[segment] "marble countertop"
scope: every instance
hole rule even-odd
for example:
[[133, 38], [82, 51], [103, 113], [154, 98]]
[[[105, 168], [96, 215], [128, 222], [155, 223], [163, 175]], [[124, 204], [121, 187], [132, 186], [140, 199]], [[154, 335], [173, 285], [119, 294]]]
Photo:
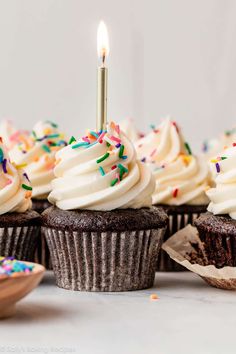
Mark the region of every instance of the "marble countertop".
[[[148, 290], [125, 293], [86, 293], [72, 292], [60, 289], [55, 286], [52, 273], [48, 272], [40, 286], [32, 293], [18, 304], [16, 316], [0, 322], [0, 353], [69, 353], [92, 354], [182, 354], [235, 353], [236, 303], [236, 292], [219, 290], [208, 286], [202, 279], [191, 273], [157, 273], [154, 288]], [[159, 300], [150, 301], [150, 294], [158, 294]]]

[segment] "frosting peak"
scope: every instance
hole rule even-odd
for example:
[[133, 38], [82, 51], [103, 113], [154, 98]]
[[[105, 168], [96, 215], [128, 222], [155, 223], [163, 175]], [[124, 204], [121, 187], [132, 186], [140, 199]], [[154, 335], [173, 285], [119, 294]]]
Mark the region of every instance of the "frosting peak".
[[120, 130], [119, 126], [112, 122], [108, 126], [106, 131], [88, 131], [86, 135], [81, 139], [77, 141], [72, 137], [69, 145], [56, 153], [57, 162], [54, 172], [57, 178], [52, 181], [52, 191], [49, 196], [49, 201], [61, 209], [65, 210], [78, 209], [101, 210], [111, 210], [119, 208], [138, 208], [151, 206], [151, 195], [155, 187], [151, 172], [143, 163], [137, 161], [134, 147], [124, 133]]
[[209, 203], [205, 193], [205, 189], [208, 185], [209, 181], [209, 173], [207, 164], [201, 157], [193, 156], [189, 144], [184, 141], [181, 131], [176, 123], [167, 118], [157, 128], [152, 126], [152, 131], [135, 144], [137, 149], [138, 156], [142, 161], [146, 162], [153, 172], [156, 180], [156, 187], [153, 196], [153, 204], [181, 205], [185, 204], [198, 205], [203, 205]]
[[13, 124], [11, 120], [4, 120], [0, 122], [0, 136], [2, 136], [4, 140], [4, 144], [7, 149], [10, 150], [17, 144], [19, 144], [19, 142], [24, 140], [24, 139], [28, 138], [29, 134], [29, 132], [25, 130], [17, 130], [15, 126]]
[[207, 159], [213, 158], [215, 156], [221, 153], [223, 150], [232, 145], [232, 143], [236, 142], [236, 127], [233, 127], [233, 128], [222, 133], [219, 137], [212, 139], [206, 140], [203, 145], [203, 151]]
[[2, 140], [0, 137], [0, 215], [10, 212], [24, 212], [31, 208], [31, 192], [32, 190], [27, 174], [19, 168], [10, 162], [8, 154], [6, 149], [2, 142]]
[[140, 135], [137, 129], [136, 128], [134, 123], [132, 119], [124, 119], [126, 120], [122, 120], [119, 124], [121, 130], [123, 131], [130, 141], [134, 143], [135, 142], [140, 138]]
[[210, 161], [211, 168], [214, 179], [217, 186], [208, 190], [207, 194], [211, 201], [208, 207], [208, 211], [209, 211], [216, 215], [221, 214], [228, 214], [232, 219], [236, 219], [236, 146], [226, 149], [218, 156]]
[[51, 182], [54, 177], [53, 170], [55, 166], [55, 155], [57, 151], [66, 145], [63, 135], [59, 132], [58, 127], [55, 123], [49, 121], [43, 122], [39, 121], [34, 127], [31, 135], [26, 139], [25, 139], [11, 149], [9, 153], [12, 161], [16, 162], [19, 165], [23, 165], [26, 171], [30, 177], [33, 188], [33, 197], [40, 199], [46, 198], [51, 190]]

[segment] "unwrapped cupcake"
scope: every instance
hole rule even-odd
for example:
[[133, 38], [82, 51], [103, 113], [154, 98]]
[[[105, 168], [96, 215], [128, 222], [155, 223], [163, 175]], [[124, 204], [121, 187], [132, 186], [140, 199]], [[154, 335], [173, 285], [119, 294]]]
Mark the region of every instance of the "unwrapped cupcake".
[[[199, 214], [206, 211], [208, 200], [205, 191], [209, 183], [209, 170], [205, 159], [192, 154], [189, 144], [184, 139], [177, 123], [167, 118], [157, 127], [152, 126], [152, 131], [135, 144], [137, 151], [138, 157], [150, 167], [154, 174], [156, 183], [155, 190], [153, 194], [153, 205], [164, 207], [169, 216], [169, 226], [164, 237], [164, 241], [188, 224], [192, 224]], [[158, 266], [158, 270], [165, 271], [183, 270], [177, 263], [170, 259], [168, 255], [163, 251], [161, 251]]]
[[44, 230], [51, 255], [57, 285], [66, 289], [92, 291], [117, 291], [136, 290], [151, 287], [153, 284], [158, 253], [167, 224], [167, 216], [162, 208], [151, 207], [151, 197], [156, 185], [151, 172], [146, 165], [136, 159], [136, 153], [132, 144], [116, 124], [111, 122], [105, 131], [87, 131], [86, 135], [80, 140], [71, 139], [70, 144], [56, 153], [56, 166], [54, 170], [56, 178], [52, 183], [52, 191], [49, 196], [49, 201], [55, 205], [42, 213]]
[[13, 256], [18, 259], [31, 261], [33, 260], [40, 228], [39, 225], [40, 217], [38, 213], [30, 210], [32, 204], [31, 199], [32, 188], [30, 182], [26, 173], [22, 170], [10, 162], [6, 147], [3, 144], [2, 138], [0, 138], [0, 256]]

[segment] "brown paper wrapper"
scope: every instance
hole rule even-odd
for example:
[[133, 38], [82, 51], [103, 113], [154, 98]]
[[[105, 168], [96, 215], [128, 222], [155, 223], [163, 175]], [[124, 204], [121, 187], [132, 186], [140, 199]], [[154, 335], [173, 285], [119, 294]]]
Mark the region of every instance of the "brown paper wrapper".
[[157, 230], [128, 231], [124, 232], [85, 232], [56, 230], [51, 228], [43, 227], [51, 255], [52, 263], [57, 285], [62, 288], [71, 290], [88, 291], [126, 291], [143, 289], [151, 287], [154, 281], [156, 264], [158, 255], [162, 242], [165, 228]]
[[204, 246], [199, 237], [198, 232], [196, 228], [190, 225], [188, 225], [183, 229], [179, 231], [169, 239], [163, 244], [162, 249], [166, 251], [171, 258], [182, 266], [191, 271], [197, 274], [201, 277], [210, 285], [221, 289], [232, 290], [236, 290], [236, 267], [229, 267], [217, 268], [213, 265], [209, 265], [206, 253], [204, 249]]
[[8, 227], [0, 228], [0, 255], [6, 257], [12, 256], [20, 260], [33, 262], [34, 258], [35, 252], [37, 244], [40, 228], [39, 226], [21, 226], [17, 227]]

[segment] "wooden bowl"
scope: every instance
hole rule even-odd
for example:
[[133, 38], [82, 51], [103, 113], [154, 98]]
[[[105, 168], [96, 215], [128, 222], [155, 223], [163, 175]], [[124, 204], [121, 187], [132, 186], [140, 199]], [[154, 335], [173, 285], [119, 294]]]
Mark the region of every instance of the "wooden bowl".
[[16, 303], [24, 297], [34, 289], [39, 284], [42, 279], [45, 269], [42, 265], [36, 264], [34, 263], [24, 262], [25, 264], [34, 266], [33, 271], [29, 273], [16, 273], [12, 276], [0, 277], [0, 319], [3, 318], [9, 317], [15, 314], [15, 307]]

